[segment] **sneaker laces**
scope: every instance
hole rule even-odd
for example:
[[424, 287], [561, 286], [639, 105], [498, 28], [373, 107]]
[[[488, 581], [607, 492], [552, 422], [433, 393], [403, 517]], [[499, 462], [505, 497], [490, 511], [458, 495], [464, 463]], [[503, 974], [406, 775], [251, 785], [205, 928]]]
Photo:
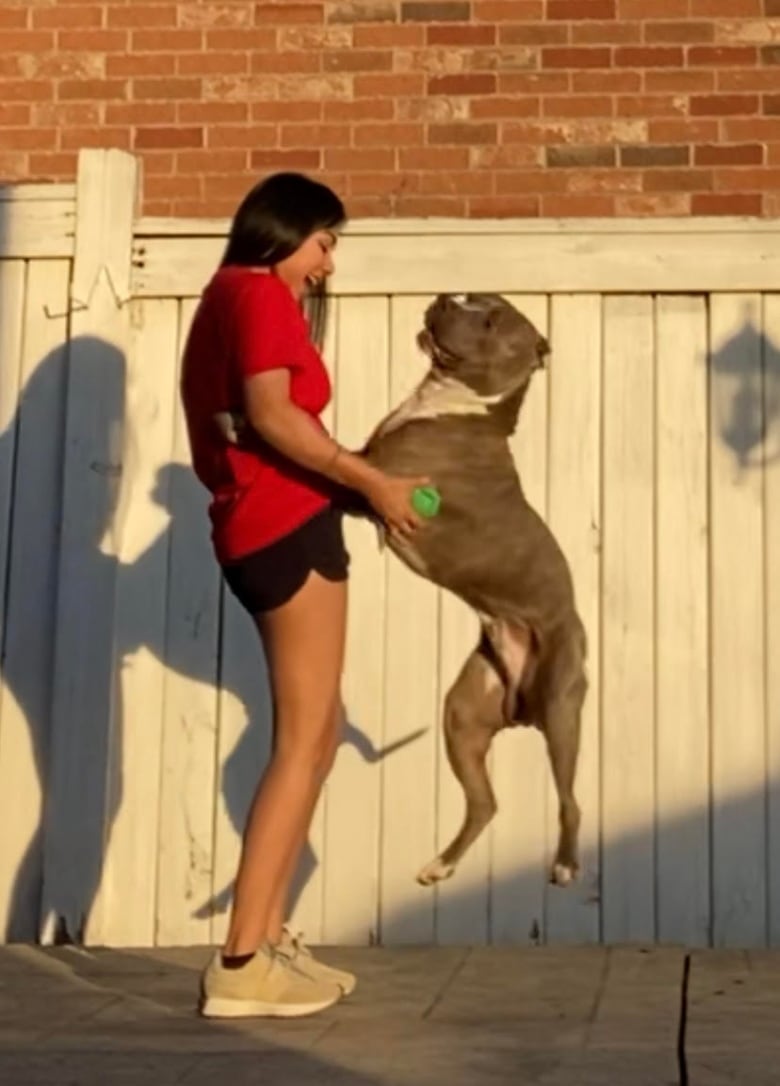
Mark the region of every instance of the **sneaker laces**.
[[287, 936], [287, 944], [282, 949], [282, 953], [288, 949], [292, 950], [290, 957], [293, 962], [297, 956], [312, 958], [313, 954], [304, 941], [304, 933], [301, 931], [295, 933], [285, 925], [282, 932]]

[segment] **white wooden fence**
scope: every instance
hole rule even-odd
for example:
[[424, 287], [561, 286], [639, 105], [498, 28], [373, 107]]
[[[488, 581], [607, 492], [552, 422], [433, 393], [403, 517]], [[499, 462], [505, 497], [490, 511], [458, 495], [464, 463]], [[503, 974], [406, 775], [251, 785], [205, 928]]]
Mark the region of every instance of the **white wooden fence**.
[[[410, 387], [424, 364], [413, 345], [422, 309], [438, 290], [498, 290], [510, 295], [552, 340], [549, 370], [537, 377], [514, 442], [524, 483], [568, 553], [590, 639], [590, 677], [578, 786], [583, 812], [584, 871], [580, 883], [564, 892], [544, 882], [555, 832], [554, 800], [539, 735], [519, 729], [499, 736], [491, 759], [500, 813], [454, 878], [434, 891], [419, 888], [412, 876], [453, 833], [461, 814], [461, 796], [445, 762], [438, 723], [441, 695], [473, 642], [476, 622], [466, 609], [380, 553], [367, 526], [349, 524], [353, 572], [345, 694], [351, 725], [313, 826], [294, 919], [315, 942], [679, 941], [692, 944], [761, 945], [780, 941], [780, 296], [780, 223], [755, 221], [666, 220], [594, 222], [359, 222], [340, 245], [328, 361], [338, 380], [329, 420], [344, 443], [358, 445], [380, 415]], [[207, 943], [222, 938], [242, 820], [268, 744], [269, 708], [261, 655], [250, 623], [222, 590], [208, 540], [204, 495], [190, 472], [177, 397], [177, 359], [199, 292], [218, 262], [227, 223], [136, 219], [137, 163], [123, 152], [83, 152], [76, 184], [0, 189], [0, 612], [3, 616], [0, 718], [0, 936], [122, 945]]]

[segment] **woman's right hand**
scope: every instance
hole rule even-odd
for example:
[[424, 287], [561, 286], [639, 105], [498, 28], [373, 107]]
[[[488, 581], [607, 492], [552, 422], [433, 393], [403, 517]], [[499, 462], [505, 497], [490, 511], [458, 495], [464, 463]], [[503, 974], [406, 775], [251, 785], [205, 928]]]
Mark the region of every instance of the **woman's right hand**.
[[415, 489], [430, 484], [429, 477], [409, 477], [395, 476], [378, 471], [369, 486], [365, 488], [365, 496], [375, 510], [382, 518], [391, 533], [408, 536], [421, 526], [422, 518], [417, 514], [412, 505], [412, 495]]

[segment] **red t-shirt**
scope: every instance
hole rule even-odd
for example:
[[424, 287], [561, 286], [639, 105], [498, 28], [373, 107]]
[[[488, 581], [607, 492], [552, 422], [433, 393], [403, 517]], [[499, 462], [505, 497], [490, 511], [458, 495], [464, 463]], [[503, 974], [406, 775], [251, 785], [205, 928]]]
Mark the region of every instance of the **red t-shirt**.
[[227, 441], [213, 419], [216, 412], [243, 410], [243, 381], [252, 375], [277, 368], [290, 369], [290, 399], [322, 427], [319, 417], [331, 398], [331, 385], [321, 357], [309, 338], [307, 323], [290, 289], [276, 275], [237, 266], [219, 268], [204, 292], [192, 323], [182, 360], [181, 392], [195, 473], [213, 496], [209, 511], [212, 523], [212, 539], [219, 562], [230, 562], [267, 545], [300, 526], [329, 503], [326, 480], [293, 464], [247, 427], [238, 446]]

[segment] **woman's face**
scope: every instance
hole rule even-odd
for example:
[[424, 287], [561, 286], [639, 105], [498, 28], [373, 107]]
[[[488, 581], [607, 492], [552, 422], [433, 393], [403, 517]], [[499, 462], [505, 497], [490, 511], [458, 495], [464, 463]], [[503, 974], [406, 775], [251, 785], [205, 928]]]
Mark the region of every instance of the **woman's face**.
[[276, 271], [280, 278], [286, 283], [297, 298], [302, 297], [308, 286], [312, 286], [331, 274], [334, 270], [333, 253], [337, 239], [336, 235], [333, 231], [325, 229], [316, 231], [306, 239], [294, 253], [276, 265]]

